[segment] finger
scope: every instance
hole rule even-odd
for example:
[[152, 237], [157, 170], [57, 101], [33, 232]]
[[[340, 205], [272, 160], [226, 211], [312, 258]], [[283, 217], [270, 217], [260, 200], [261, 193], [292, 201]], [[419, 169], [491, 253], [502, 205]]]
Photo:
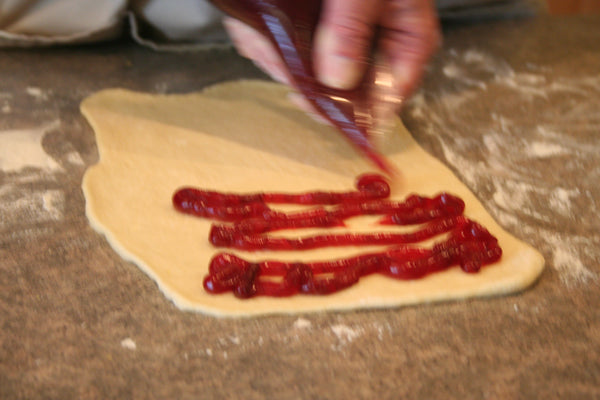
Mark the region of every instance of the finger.
[[391, 0], [384, 11], [381, 23], [383, 30], [380, 45], [389, 60], [399, 95], [404, 98], [409, 96], [416, 88], [422, 77], [425, 65], [439, 45], [441, 38], [439, 24], [434, 5], [433, 0]]
[[315, 37], [314, 65], [318, 79], [327, 86], [342, 89], [349, 89], [357, 85], [366, 68], [366, 62], [370, 49], [375, 26], [379, 19], [381, 7], [383, 0], [370, 1], [360, 0], [326, 0], [323, 5], [322, 13]]
[[222, 21], [229, 34], [236, 48], [241, 55], [252, 60], [259, 68], [279, 82], [289, 84], [290, 77], [279, 55], [269, 40], [251, 27], [236, 19], [227, 17]]

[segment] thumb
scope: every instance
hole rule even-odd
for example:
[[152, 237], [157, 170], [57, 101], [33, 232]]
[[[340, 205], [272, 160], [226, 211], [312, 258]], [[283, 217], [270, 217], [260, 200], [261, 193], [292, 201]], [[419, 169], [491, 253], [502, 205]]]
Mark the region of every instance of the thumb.
[[325, 85], [340, 89], [350, 89], [358, 84], [366, 68], [367, 57], [369, 53], [374, 30], [379, 18], [382, 2], [381, 0], [372, 1], [358, 0], [325, 0], [315, 38], [313, 58], [317, 78]]

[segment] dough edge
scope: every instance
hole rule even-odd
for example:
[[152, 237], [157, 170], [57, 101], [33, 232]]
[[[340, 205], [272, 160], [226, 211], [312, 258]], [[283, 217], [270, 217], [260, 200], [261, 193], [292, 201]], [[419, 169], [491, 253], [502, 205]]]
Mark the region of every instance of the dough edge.
[[[497, 236], [506, 235], [519, 250], [518, 258], [510, 258], [510, 262], [526, 266], [520, 273], [503, 277], [482, 286], [472, 282], [465, 288], [440, 288], [437, 292], [425, 290], [421, 288], [411, 295], [404, 294], [400, 297], [371, 295], [362, 297], [351, 302], [338, 300], [339, 297], [349, 298], [344, 292], [352, 292], [353, 288], [335, 295], [325, 296], [296, 296], [290, 299], [278, 299], [260, 298], [248, 300], [237, 300], [231, 295], [220, 295], [212, 297], [227, 299], [226, 305], [220, 306], [201, 304], [179, 293], [177, 289], [165, 281], [164, 277], [153, 268], [153, 261], [144, 255], [129, 250], [129, 246], [121, 238], [114, 234], [111, 226], [102, 221], [102, 216], [95, 212], [98, 206], [95, 194], [96, 187], [104, 179], [102, 174], [110, 161], [100, 133], [102, 123], [98, 119], [97, 112], [105, 102], [115, 98], [149, 99], [158, 103], [164, 100], [184, 101], [188, 98], [208, 94], [235, 91], [240, 87], [253, 90], [279, 91], [278, 85], [260, 81], [239, 81], [215, 85], [199, 93], [179, 95], [153, 95], [132, 92], [121, 89], [107, 89], [92, 95], [82, 102], [81, 110], [92, 126], [96, 135], [100, 157], [99, 162], [86, 171], [82, 186], [86, 202], [86, 214], [93, 229], [103, 234], [109, 243], [122, 258], [135, 264], [156, 282], [161, 292], [178, 307], [183, 310], [200, 312], [219, 317], [246, 317], [270, 314], [294, 314], [323, 311], [384, 308], [388, 308], [415, 304], [457, 300], [476, 297], [502, 295], [521, 291], [535, 282], [543, 270], [544, 262], [542, 255], [526, 244], [510, 235], [494, 223], [492, 227], [485, 221], [484, 225]], [[448, 271], [432, 275], [421, 280], [396, 282], [404, 289], [422, 286], [424, 281], [429, 285], [441, 284]], [[469, 275], [459, 272], [469, 281], [472, 277], [476, 281], [479, 274]], [[361, 285], [364, 280], [379, 279], [391, 279], [379, 277], [366, 277], [357, 286]], [[496, 266], [492, 265], [484, 268], [480, 274]], [[266, 258], [278, 258], [276, 254]], [[472, 199], [465, 199], [468, 205]], [[451, 274], [459, 271], [449, 271]], [[428, 157], [432, 157], [423, 152]]]

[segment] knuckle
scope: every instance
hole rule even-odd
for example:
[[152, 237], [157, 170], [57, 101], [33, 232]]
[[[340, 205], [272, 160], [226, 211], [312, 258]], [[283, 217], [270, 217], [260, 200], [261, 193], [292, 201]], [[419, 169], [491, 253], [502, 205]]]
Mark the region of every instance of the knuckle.
[[358, 15], [344, 15], [330, 21], [328, 28], [333, 36], [338, 37], [338, 50], [341, 54], [348, 55], [356, 55], [365, 51], [369, 44], [374, 27]]

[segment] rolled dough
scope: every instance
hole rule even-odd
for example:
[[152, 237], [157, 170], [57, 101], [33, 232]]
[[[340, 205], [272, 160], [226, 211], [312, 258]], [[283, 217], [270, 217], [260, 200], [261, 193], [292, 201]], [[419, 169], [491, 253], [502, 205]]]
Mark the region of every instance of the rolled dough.
[[[211, 258], [218, 251], [208, 243], [207, 236], [211, 222], [175, 212], [171, 204], [171, 196], [180, 186], [195, 186], [207, 189], [233, 192], [335, 190], [351, 190], [356, 175], [374, 170], [337, 132], [313, 121], [286, 101], [286, 88], [277, 84], [258, 81], [241, 81], [220, 84], [190, 95], [151, 95], [116, 89], [102, 91], [84, 100], [81, 109], [95, 131], [100, 161], [86, 172], [83, 182], [87, 215], [92, 226], [101, 233], [122, 257], [135, 263], [157, 283], [162, 292], [180, 308], [220, 316], [247, 316], [278, 313], [293, 313], [364, 308], [377, 308], [509, 293], [522, 290], [536, 280], [543, 268], [544, 260], [540, 254], [499, 227], [475, 197], [445, 166], [422, 150], [398, 120], [396, 132], [381, 139], [384, 153], [402, 173], [392, 184], [392, 198], [402, 199], [412, 192], [430, 196], [446, 190], [461, 197], [466, 201], [465, 214], [488, 228], [499, 240], [504, 252], [500, 262], [483, 268], [479, 274], [465, 274], [458, 267], [414, 281], [399, 281], [379, 276], [368, 276], [350, 289], [328, 296], [297, 296], [284, 299], [261, 297], [241, 301], [231, 294], [211, 295], [203, 291], [202, 282]], [[248, 260], [274, 259], [305, 261], [346, 257], [375, 249], [347, 247], [303, 252], [234, 252]], [[350, 228], [358, 231], [373, 230], [373, 218], [356, 218]], [[305, 230], [302, 235], [318, 232]]]

